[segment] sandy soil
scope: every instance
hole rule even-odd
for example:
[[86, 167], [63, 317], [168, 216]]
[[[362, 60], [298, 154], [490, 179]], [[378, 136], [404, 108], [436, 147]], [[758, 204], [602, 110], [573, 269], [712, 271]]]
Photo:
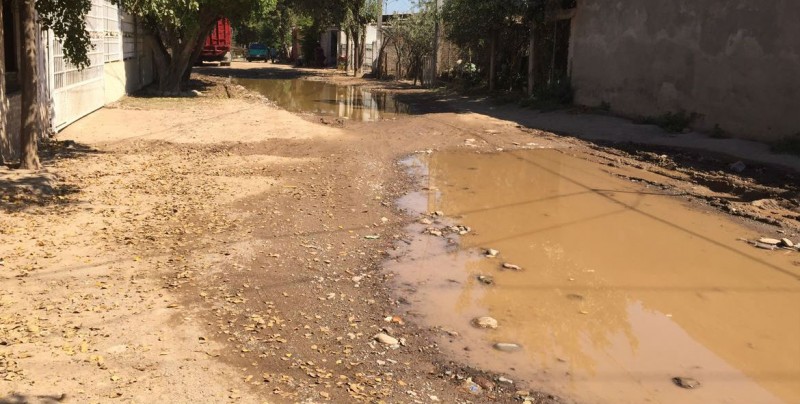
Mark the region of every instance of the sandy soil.
[[[34, 173], [0, 171], [0, 275], [5, 293], [0, 298], [0, 402], [148, 402], [169, 400], [183, 402], [506, 402], [529, 396], [532, 402], [570, 402], [540, 393], [524, 394], [525, 386], [510, 386], [492, 381], [494, 376], [450, 362], [439, 350], [432, 331], [414, 323], [414, 315], [390, 289], [391, 276], [379, 266], [404, 236], [402, 230], [411, 219], [393, 203], [413, 184], [397, 161], [411, 153], [462, 148], [479, 151], [533, 147], [559, 147], [599, 164], [622, 165], [638, 170], [634, 180], [649, 181], [655, 172], [662, 187], [684, 193], [693, 203], [727, 211], [767, 234], [791, 234], [799, 228], [795, 173], [762, 165], [739, 176], [727, 169], [730, 158], [672, 150], [601, 146], [520, 125], [513, 120], [464, 110], [461, 100], [440, 103], [432, 94], [394, 84], [371, 83], [415, 102], [415, 114], [395, 120], [367, 123], [340, 122], [285, 112], [235, 85], [226, 76], [268, 77], [305, 75], [315, 79], [354, 82], [329, 72], [292, 70], [235, 63], [232, 69], [203, 69], [202, 97], [177, 99], [127, 98], [70, 126], [44, 152], [45, 171]], [[372, 339], [381, 331], [403, 342], [396, 350]], [[489, 389], [474, 396], [462, 387], [469, 376]]]

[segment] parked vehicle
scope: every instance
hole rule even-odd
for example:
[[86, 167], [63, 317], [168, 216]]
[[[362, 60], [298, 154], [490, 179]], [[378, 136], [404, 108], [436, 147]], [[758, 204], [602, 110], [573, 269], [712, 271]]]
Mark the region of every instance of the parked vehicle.
[[200, 62], [219, 62], [221, 66], [229, 66], [232, 59], [231, 53], [232, 41], [232, 31], [230, 22], [227, 18], [223, 18], [217, 21], [217, 24], [206, 40], [205, 44], [200, 57]]
[[266, 62], [270, 59], [270, 49], [266, 45], [258, 43], [254, 43], [249, 45], [246, 59], [249, 63], [255, 60], [262, 60]]

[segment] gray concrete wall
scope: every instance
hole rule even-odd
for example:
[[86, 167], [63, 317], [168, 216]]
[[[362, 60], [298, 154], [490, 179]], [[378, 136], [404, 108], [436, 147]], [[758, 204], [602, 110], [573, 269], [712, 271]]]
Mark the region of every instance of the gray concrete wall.
[[577, 103], [593, 106], [608, 102], [614, 112], [636, 116], [656, 116], [672, 111], [684, 110], [699, 115], [694, 125], [699, 129], [710, 129], [717, 125], [730, 134], [740, 137], [763, 140], [772, 140], [800, 132], [800, 0], [578, 0], [578, 9], [574, 19], [571, 46], [571, 72]]

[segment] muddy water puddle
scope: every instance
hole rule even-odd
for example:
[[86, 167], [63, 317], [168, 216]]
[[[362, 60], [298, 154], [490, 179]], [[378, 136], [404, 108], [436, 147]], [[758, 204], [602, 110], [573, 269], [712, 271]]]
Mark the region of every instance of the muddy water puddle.
[[409, 112], [408, 105], [396, 100], [392, 94], [377, 92], [358, 86], [341, 86], [325, 82], [296, 79], [238, 79], [237, 83], [253, 91], [260, 93], [282, 108], [293, 112], [313, 114], [347, 119], [357, 121], [378, 121], [384, 119], [390, 119]]
[[[459, 359], [484, 369], [503, 373], [529, 387], [553, 392], [581, 403], [800, 403], [800, 268], [794, 265], [800, 253], [757, 250], [736, 239], [757, 237], [753, 231], [721, 215], [690, 209], [681, 197], [612, 176], [605, 167], [552, 149], [494, 154], [446, 152], [412, 160], [411, 165], [421, 173], [426, 191], [406, 196], [400, 205], [421, 212], [441, 211], [446, 215], [436, 223], [410, 225], [414, 238], [405, 252], [387, 266], [396, 274], [398, 293], [406, 297], [425, 324], [441, 328], [444, 349]], [[471, 234], [440, 237], [422, 234], [425, 229], [455, 224], [469, 226]], [[489, 315], [499, 321], [498, 329], [478, 329], [470, 325], [473, 318]], [[695, 378], [702, 385], [692, 390], [675, 386], [673, 377]], [[500, 352], [492, 347], [497, 343], [517, 343], [523, 348], [516, 352]], [[497, 258], [482, 257], [484, 247], [499, 250]], [[520, 271], [502, 269], [503, 262], [522, 267]], [[476, 280], [480, 276], [492, 277], [493, 286]]]

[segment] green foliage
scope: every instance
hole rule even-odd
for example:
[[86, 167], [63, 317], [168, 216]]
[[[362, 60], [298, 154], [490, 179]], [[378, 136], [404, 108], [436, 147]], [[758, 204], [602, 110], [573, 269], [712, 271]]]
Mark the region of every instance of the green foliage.
[[410, 14], [405, 18], [395, 18], [391, 24], [387, 24], [383, 30], [385, 41], [393, 43], [402, 63], [406, 65], [406, 71], [413, 74], [417, 74], [425, 58], [431, 56], [433, 52], [437, 15], [435, 4], [435, 0], [419, 0], [414, 5], [415, 13]]
[[562, 79], [552, 81], [547, 84], [536, 87], [532, 96], [521, 102], [520, 106], [544, 110], [559, 109], [573, 104], [574, 93], [571, 82], [568, 78], [560, 78]]
[[719, 139], [723, 139], [730, 138], [730, 135], [723, 130], [720, 126], [719, 124], [715, 124], [710, 133], [710, 137], [712, 138]]
[[564, 40], [565, 25], [557, 22], [554, 18], [561, 9], [574, 7], [574, 0], [513, 0], [495, 1], [473, 0], [449, 0], [444, 3], [442, 12], [446, 36], [464, 52], [464, 57], [478, 66], [478, 70], [488, 73], [491, 62], [491, 42], [495, 43], [496, 74], [495, 78], [496, 88], [511, 91], [515, 89], [521, 90], [527, 87], [529, 43], [533, 28], [536, 37], [535, 47], [536, 67], [533, 75], [537, 84], [546, 82], [549, 87], [566, 73], [566, 47], [568, 42]]
[[272, 48], [284, 48], [289, 45], [291, 38], [291, 31], [293, 26], [297, 25], [300, 19], [292, 9], [285, 4], [286, 0], [280, 0], [272, 10], [260, 10], [247, 18], [238, 20], [233, 22], [235, 34], [235, 42], [244, 46], [255, 42], [262, 43]]
[[690, 126], [692, 122], [695, 118], [695, 114], [689, 114], [684, 111], [680, 111], [678, 112], [668, 112], [660, 116], [654, 117], [645, 117], [638, 121], [639, 123], [644, 124], [656, 125], [671, 133], [680, 133]]
[[313, 23], [302, 28], [302, 32], [303, 36], [301, 44], [302, 53], [303, 57], [303, 61], [306, 66], [317, 67], [315, 59], [317, 49], [319, 45], [319, 39], [323, 30], [317, 23]]
[[167, 42], [174, 41], [180, 41], [186, 31], [195, 28], [200, 24], [209, 20], [215, 21], [220, 18], [225, 17], [235, 22], [245, 19], [263, 17], [275, 8], [278, 0], [116, 0], [127, 12], [145, 19], [154, 31], [159, 31], [168, 38], [162, 38]]
[[777, 153], [784, 154], [791, 154], [795, 155], [800, 156], [800, 133], [799, 133], [792, 136], [788, 136], [779, 141], [773, 143], [771, 146], [772, 151]]
[[39, 21], [45, 29], [51, 29], [56, 37], [62, 42], [64, 55], [67, 61], [81, 68], [89, 67], [88, 49], [91, 49], [91, 39], [86, 28], [85, 15], [91, 10], [91, 0], [36, 0], [35, 4], [39, 17]]

